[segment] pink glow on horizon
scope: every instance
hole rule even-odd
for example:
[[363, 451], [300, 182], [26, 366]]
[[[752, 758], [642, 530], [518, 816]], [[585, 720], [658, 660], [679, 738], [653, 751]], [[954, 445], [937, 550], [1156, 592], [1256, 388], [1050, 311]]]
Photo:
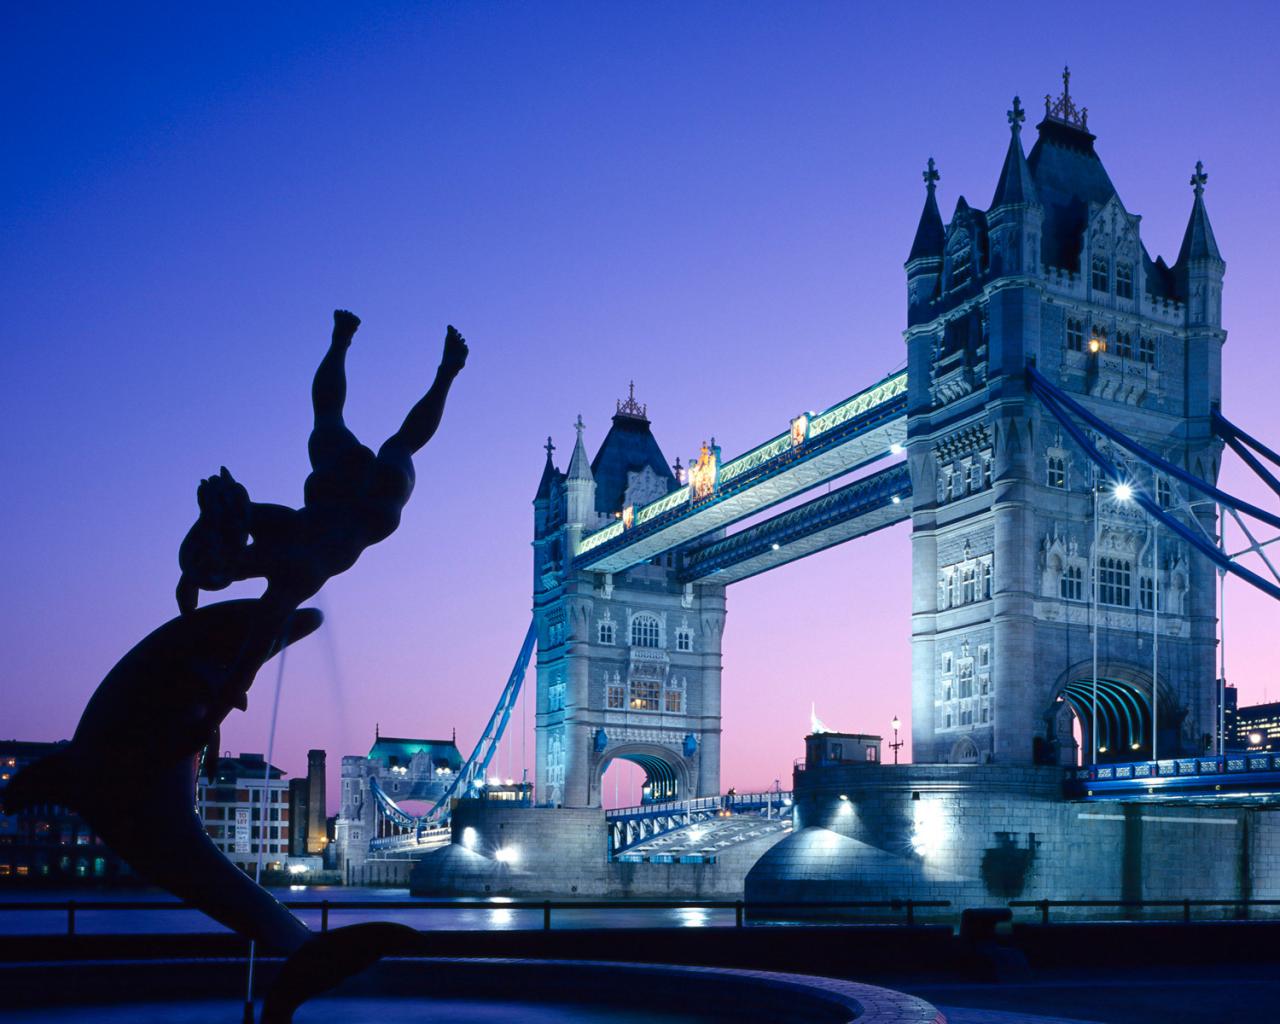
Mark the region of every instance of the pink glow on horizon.
[[[1187, 178], [1199, 158], [1211, 174], [1206, 199], [1226, 269], [1225, 412], [1274, 446], [1279, 441], [1276, 255], [1280, 208], [1259, 172], [1280, 162], [1272, 105], [1280, 73], [1267, 48], [1279, 25], [1271, 8], [1244, 19], [1159, 19], [1111, 7], [1039, 25], [985, 18], [982, 45], [1002, 57], [978, 68], [954, 42], [981, 14], [859, 14], [850, 9], [700, 11], [483, 7], [389, 10], [357, 22], [345, 7], [301, 26], [281, 16], [172, 23], [87, 15], [72, 29], [49, 20], [19, 26], [3, 84], [28, 100], [14, 114], [1, 204], [0, 291], [8, 321], [0, 368], [8, 431], [1, 462], [6, 570], [0, 589], [0, 648], [7, 654], [0, 735], [39, 740], [68, 736], [97, 681], [132, 644], [175, 612], [176, 548], [195, 515], [195, 483], [225, 463], [256, 499], [298, 504], [307, 467], [308, 389], [337, 305], [365, 319], [351, 355], [348, 422], [365, 443], [379, 444], [432, 379], [446, 322], [457, 324], [473, 347], [436, 439], [417, 457], [418, 485], [400, 530], [319, 595], [328, 624], [288, 656], [276, 762], [302, 772], [308, 747], [328, 750], [332, 810], [340, 755], [366, 752], [375, 734], [458, 738], [465, 756], [491, 711], [529, 619], [533, 497], [549, 432], [564, 469], [579, 412], [593, 453], [631, 379], [667, 458], [685, 460], [713, 433], [729, 457], [784, 429], [798, 411], [826, 407], [904, 364], [905, 259], [924, 197], [919, 170], [936, 156], [944, 218], [962, 193], [985, 207], [1004, 157], [1009, 98], [1055, 92], [1064, 55], [1108, 171], [1154, 256], [1175, 256], [1192, 200]], [[885, 733], [897, 713], [910, 749], [910, 533], [902, 525], [730, 588], [724, 651], [723, 785], [745, 791], [788, 785], [813, 704], [833, 729]], [[1228, 584], [1228, 672], [1246, 703], [1280, 697], [1274, 676], [1276, 605], [1237, 582]], [[265, 751], [274, 672], [268, 669], [222, 734], [225, 749]], [[516, 728], [494, 774], [519, 777], [535, 748]], [[1274, 508], [1228, 457], [1224, 485]], [[1195, 48], [1197, 87], [1187, 88], [1186, 51]]]

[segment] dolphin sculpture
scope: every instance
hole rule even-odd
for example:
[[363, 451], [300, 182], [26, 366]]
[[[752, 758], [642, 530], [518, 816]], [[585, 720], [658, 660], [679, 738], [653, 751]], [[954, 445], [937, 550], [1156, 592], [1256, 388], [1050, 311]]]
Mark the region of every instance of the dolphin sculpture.
[[[407, 950], [415, 933], [405, 926], [374, 922], [315, 935], [268, 892], [233, 865], [214, 845], [194, 807], [201, 750], [212, 778], [222, 722], [232, 709], [244, 709], [256, 673], [271, 657], [315, 631], [323, 620], [318, 609], [299, 607], [333, 576], [351, 567], [365, 548], [384, 539], [397, 528], [415, 481], [412, 457], [436, 433], [451, 384], [465, 364], [469, 351], [461, 335], [450, 326], [434, 383], [376, 455], [347, 430], [342, 414], [346, 393], [345, 356], [360, 322], [351, 312], [336, 310], [331, 344], [315, 375], [311, 392], [315, 421], [308, 445], [312, 465], [301, 509], [254, 503], [226, 470], [202, 483], [197, 493], [200, 515], [180, 547], [179, 615], [146, 636], [113, 667], [91, 697], [69, 745], [18, 773], [3, 793], [10, 814], [40, 803], [56, 803], [76, 810], [104, 841], [140, 874], [240, 934], [289, 957], [264, 1002], [262, 1024], [286, 1024], [301, 1003], [393, 950]], [[262, 597], [197, 606], [199, 593], [250, 578], [264, 578], [268, 584]], [[122, 772], [131, 782], [126, 788], [115, 781]]]

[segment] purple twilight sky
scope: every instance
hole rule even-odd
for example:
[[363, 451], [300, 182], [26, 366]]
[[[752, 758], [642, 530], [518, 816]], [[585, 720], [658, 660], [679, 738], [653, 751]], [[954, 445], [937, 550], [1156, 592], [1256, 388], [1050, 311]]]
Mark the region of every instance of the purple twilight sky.
[[[367, 444], [379, 444], [432, 379], [446, 322], [458, 324], [473, 348], [436, 439], [417, 457], [418, 487], [398, 532], [320, 594], [328, 625], [288, 658], [275, 760], [293, 773], [314, 745], [338, 756], [367, 750], [374, 732], [475, 741], [511, 665], [530, 610], [532, 501], [549, 432], [565, 465], [579, 412], [593, 452], [631, 379], [670, 460], [714, 433], [728, 457], [781, 430], [796, 411], [828, 406], [904, 363], [905, 259], [923, 199], [922, 165], [937, 158], [945, 217], [961, 194], [986, 207], [1008, 142], [1005, 112], [1017, 92], [1035, 120], [1065, 61], [1109, 172], [1153, 254], [1175, 255], [1192, 201], [1188, 178], [1198, 158], [1210, 173], [1206, 199], [1227, 266], [1225, 411], [1273, 444], [1280, 442], [1276, 180], [1277, 6], [1083, 3], [1036, 18], [1003, 4], [497, 4], [221, 5], [204, 13], [170, 5], [15, 5], [3, 15], [6, 152], [0, 198], [0, 297], [8, 322], [0, 363], [3, 409], [0, 737], [68, 737], [89, 694], [120, 654], [175, 611], [176, 547], [194, 517], [196, 480], [225, 463], [258, 500], [300, 504], [312, 372], [326, 345], [332, 307], [347, 306], [365, 318], [350, 359], [349, 423]], [[831, 727], [878, 732], [909, 709], [909, 541], [903, 526], [731, 588], [724, 660], [724, 785], [745, 789], [787, 782], [814, 704]], [[1275, 698], [1276, 605], [1235, 583], [1229, 584], [1229, 673], [1245, 702]], [[266, 749], [273, 668], [222, 733], [231, 751]], [[518, 776], [523, 755], [516, 735], [496, 770]]]

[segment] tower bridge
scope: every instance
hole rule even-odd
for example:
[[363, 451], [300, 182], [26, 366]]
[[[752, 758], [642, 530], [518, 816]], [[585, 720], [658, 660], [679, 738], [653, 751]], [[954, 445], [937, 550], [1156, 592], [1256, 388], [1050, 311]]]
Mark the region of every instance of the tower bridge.
[[[1280, 598], [1280, 575], [1242, 516], [1280, 530], [1280, 517], [1216, 487], [1225, 444], [1280, 495], [1280, 455], [1224, 418], [1221, 389], [1223, 261], [1208, 220], [1203, 165], [1196, 165], [1190, 216], [1175, 260], [1153, 259], [1102, 163], [1064, 75], [1064, 93], [1047, 107], [1029, 155], [1020, 137], [1026, 113], [1016, 99], [1008, 113], [1007, 148], [990, 206], [982, 211], [960, 197], [945, 223], [936, 200], [940, 176], [932, 158], [924, 174], [925, 202], [907, 261], [906, 368], [818, 412], [778, 413], [787, 429], [728, 461], [712, 439], [686, 468], [665, 458], [632, 389], [592, 458], [581, 416], [567, 468], [558, 469], [551, 440], [534, 500], [532, 637], [536, 640], [536, 800], [545, 807], [599, 808], [602, 775], [614, 759], [632, 760], [646, 772], [645, 802], [653, 812], [614, 815], [614, 845], [681, 826], [681, 810], [720, 797], [721, 654], [727, 585], [910, 519], [912, 547], [912, 770], [982, 765], [1031, 772], [1021, 784], [993, 774], [992, 786], [1039, 800], [1050, 768], [1053, 789], [1080, 797], [1129, 792], [1134, 780], [1228, 775], [1274, 786], [1271, 770], [1221, 757], [1218, 588], [1228, 573]], [[1249, 544], [1232, 553], [1224, 540], [1226, 516], [1236, 519]], [[824, 484], [830, 490], [760, 521], [759, 516]], [[797, 830], [817, 813], [797, 789]], [[867, 781], [895, 770], [878, 766], [857, 769]], [[803, 833], [780, 844], [794, 856]], [[918, 821], [920, 805], [898, 816]]]

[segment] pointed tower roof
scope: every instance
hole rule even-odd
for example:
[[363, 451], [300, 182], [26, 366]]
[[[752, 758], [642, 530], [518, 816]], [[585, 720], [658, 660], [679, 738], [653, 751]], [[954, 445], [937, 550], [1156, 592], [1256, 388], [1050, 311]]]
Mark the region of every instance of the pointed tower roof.
[[1027, 158], [1027, 164], [1044, 210], [1042, 241], [1043, 260], [1047, 265], [1078, 270], [1090, 202], [1103, 205], [1117, 192], [1094, 148], [1095, 136], [1087, 130], [1087, 108], [1077, 108], [1069, 91], [1070, 69], [1063, 68], [1063, 92], [1056, 101], [1045, 95], [1045, 118], [1037, 125], [1038, 139]]
[[944, 249], [945, 231], [936, 198], [936, 184], [940, 177], [934, 159], [930, 157], [923, 175], [927, 191], [925, 203], [907, 262], [925, 258], [942, 258]]
[[576, 441], [567, 472], [566, 479], [570, 481], [594, 481], [592, 470], [586, 454], [583, 439], [583, 433], [585, 425], [579, 414], [574, 425], [576, 432]]
[[1223, 262], [1214, 235], [1203, 199], [1204, 188], [1208, 177], [1201, 161], [1197, 161], [1195, 171], [1190, 180], [1194, 193], [1193, 207], [1175, 265], [1178, 269], [1185, 269], [1190, 261], [1201, 260], [1211, 260]]
[[543, 471], [534, 500], [536, 501], [549, 499], [552, 488], [559, 479], [561, 475], [554, 465], [552, 455], [555, 447], [549, 435], [545, 446], [546, 454], [546, 460]]
[[643, 472], [646, 466], [665, 484], [668, 493], [678, 486], [671, 469], [651, 432], [646, 406], [635, 401], [633, 382], [627, 399], [618, 401], [611, 427], [591, 465], [596, 482], [596, 510], [603, 515], [612, 515], [622, 509], [631, 474]]
[[995, 194], [990, 205], [992, 209], [999, 206], [1034, 203], [1038, 201], [1038, 195], [1023, 149], [1020, 136], [1021, 126], [1026, 116], [1019, 97], [1014, 96], [1012, 108], [1007, 113], [1011, 131], [1011, 136], [1005, 160]]

